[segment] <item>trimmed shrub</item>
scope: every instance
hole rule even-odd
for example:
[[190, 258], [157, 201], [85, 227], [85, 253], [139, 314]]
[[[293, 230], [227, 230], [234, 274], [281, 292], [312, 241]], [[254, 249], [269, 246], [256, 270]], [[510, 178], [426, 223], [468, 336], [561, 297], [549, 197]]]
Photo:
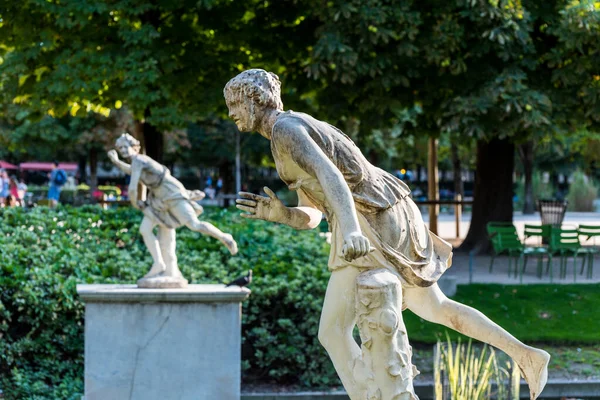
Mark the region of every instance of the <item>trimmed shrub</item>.
[[[56, 210], [40, 207], [35, 209], [5, 208], [0, 211], [0, 385], [6, 399], [79, 399], [83, 390], [84, 308], [76, 293], [76, 283], [133, 283], [149, 269], [152, 261], [138, 232], [141, 213], [130, 208], [104, 210], [95, 205], [78, 208], [62, 207]], [[208, 209], [201, 218], [232, 234], [239, 242], [240, 254], [233, 258], [218, 241], [183, 228], [177, 233], [177, 252], [181, 270], [191, 283], [217, 283], [229, 281], [253, 268], [252, 296], [243, 304], [242, 347], [243, 379], [245, 383], [265, 383], [294, 384], [306, 387], [340, 386], [340, 382], [330, 361], [317, 340], [319, 318], [329, 276], [326, 266], [329, 248], [319, 229], [299, 232], [285, 226], [259, 221], [245, 221], [235, 212]], [[459, 287], [456, 300], [476, 307], [521, 340], [560, 343], [598, 343], [600, 335], [596, 329], [600, 302], [600, 285], [551, 285], [509, 286], [475, 284]], [[432, 344], [445, 334], [446, 328], [425, 321], [407, 310], [403, 314], [411, 342]]]
[[589, 212], [595, 211], [595, 207], [594, 202], [598, 196], [599, 191], [599, 187], [580, 170], [577, 170], [573, 176], [573, 182], [571, 183], [567, 197], [568, 203], [569, 201], [568, 209], [572, 211]]
[[[84, 308], [76, 293], [76, 283], [133, 283], [147, 271], [152, 262], [138, 232], [141, 214], [134, 209], [103, 210], [95, 205], [78, 208], [61, 207], [57, 211], [41, 207], [27, 211], [19, 208], [3, 209], [0, 220], [0, 385], [6, 399], [74, 399], [83, 389], [83, 336]], [[260, 380], [318, 386], [339, 383], [332, 365], [317, 339], [319, 317], [329, 274], [327, 267], [328, 246], [318, 230], [299, 232], [285, 226], [259, 221], [246, 222], [237, 213], [209, 210], [202, 218], [233, 234], [239, 244], [240, 254], [233, 258], [218, 241], [186, 229], [179, 230], [177, 236], [177, 252], [182, 273], [193, 283], [218, 283], [227, 281], [253, 268], [252, 296], [243, 305], [243, 368], [245, 381]]]

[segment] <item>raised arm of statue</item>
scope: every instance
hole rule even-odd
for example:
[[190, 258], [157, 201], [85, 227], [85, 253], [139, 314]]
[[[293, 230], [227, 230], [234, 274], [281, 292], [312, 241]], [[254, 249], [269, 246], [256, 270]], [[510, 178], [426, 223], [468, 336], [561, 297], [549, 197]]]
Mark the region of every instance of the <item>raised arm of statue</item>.
[[141, 184], [140, 179], [142, 170], [142, 166], [138, 163], [136, 163], [137, 159], [132, 162], [131, 169], [131, 176], [129, 185], [128, 189], [128, 193], [129, 199], [133, 207], [139, 209], [140, 207], [137, 200], [143, 200], [139, 196], [141, 193], [138, 192], [138, 184]]
[[131, 175], [131, 165], [124, 162], [119, 159], [118, 154], [116, 150], [109, 150], [107, 154], [112, 163], [118, 168], [125, 173], [129, 175]]
[[320, 147], [316, 144], [302, 125], [291, 122], [279, 124], [274, 127], [274, 133], [272, 139], [276, 147], [287, 154], [302, 170], [317, 179], [332, 210], [339, 225], [344, 238], [343, 252], [346, 259], [351, 260], [368, 254], [370, 250], [370, 244], [368, 240], [362, 233], [360, 227], [353, 197], [351, 192], [340, 171], [323, 152]]

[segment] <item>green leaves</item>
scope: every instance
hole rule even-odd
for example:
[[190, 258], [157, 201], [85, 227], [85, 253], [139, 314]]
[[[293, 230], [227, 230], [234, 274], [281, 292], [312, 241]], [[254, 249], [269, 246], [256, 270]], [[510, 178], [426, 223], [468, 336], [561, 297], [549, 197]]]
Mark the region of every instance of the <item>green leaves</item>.
[[[134, 209], [103, 210], [99, 207], [87, 206], [79, 208], [61, 208], [57, 211], [41, 208], [28, 211], [21, 209], [3, 209], [0, 219], [0, 334], [0, 384], [7, 398], [69, 399], [83, 390], [83, 328], [84, 308], [75, 291], [76, 283], [133, 283], [149, 269], [151, 259], [138, 232], [141, 214]], [[228, 281], [250, 269], [254, 271], [251, 298], [243, 304], [243, 337], [244, 379], [249, 380], [268, 377], [284, 382], [318, 385], [337, 380], [334, 369], [317, 339], [318, 321], [328, 277], [327, 264], [329, 246], [317, 231], [298, 232], [287, 227], [259, 221], [247, 222], [231, 211], [210, 209], [201, 217], [225, 231], [231, 232], [240, 245], [240, 254], [233, 258], [218, 241], [186, 229], [177, 231], [177, 253], [181, 270], [192, 283], [219, 283]]]

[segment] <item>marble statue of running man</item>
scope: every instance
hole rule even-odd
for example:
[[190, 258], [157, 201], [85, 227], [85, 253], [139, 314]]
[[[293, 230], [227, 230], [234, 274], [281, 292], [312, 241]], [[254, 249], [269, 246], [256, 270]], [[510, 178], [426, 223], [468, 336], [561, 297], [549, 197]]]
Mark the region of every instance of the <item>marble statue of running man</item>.
[[[245, 212], [244, 217], [286, 224], [297, 229], [311, 229], [317, 227], [324, 213], [332, 231], [329, 268], [332, 272], [324, 301], [319, 329], [319, 339], [327, 351], [351, 400], [394, 400], [417, 399], [411, 380], [417, 372], [411, 363], [411, 353], [401, 312], [406, 307], [423, 319], [446, 326], [466, 335], [501, 349], [516, 361], [530, 387], [531, 399], [536, 399], [546, 384], [549, 353], [524, 344], [477, 310], [447, 298], [438, 287], [437, 280], [452, 263], [452, 247], [427, 229], [406, 185], [390, 174], [370, 164], [350, 138], [337, 128], [303, 113], [284, 110], [280, 95], [280, 81], [275, 74], [259, 69], [243, 71], [227, 83], [223, 92], [230, 115], [241, 132], [257, 131], [271, 142], [271, 149], [279, 176], [299, 197], [298, 207], [286, 207], [269, 188], [264, 188], [266, 196], [242, 192], [236, 206]], [[355, 324], [359, 326], [362, 343], [360, 348], [352, 335]]]

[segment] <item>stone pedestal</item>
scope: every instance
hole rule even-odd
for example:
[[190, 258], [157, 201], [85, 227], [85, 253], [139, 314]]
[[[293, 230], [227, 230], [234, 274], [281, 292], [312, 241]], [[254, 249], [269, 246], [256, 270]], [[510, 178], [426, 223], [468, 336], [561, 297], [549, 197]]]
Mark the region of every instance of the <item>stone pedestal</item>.
[[85, 319], [85, 400], [118, 400], [122, 399], [141, 400], [240, 400], [241, 363], [241, 302], [249, 296], [250, 289], [235, 287], [226, 288], [222, 285], [190, 285], [184, 289], [140, 289], [133, 285], [78, 285], [76, 290], [86, 304]]

